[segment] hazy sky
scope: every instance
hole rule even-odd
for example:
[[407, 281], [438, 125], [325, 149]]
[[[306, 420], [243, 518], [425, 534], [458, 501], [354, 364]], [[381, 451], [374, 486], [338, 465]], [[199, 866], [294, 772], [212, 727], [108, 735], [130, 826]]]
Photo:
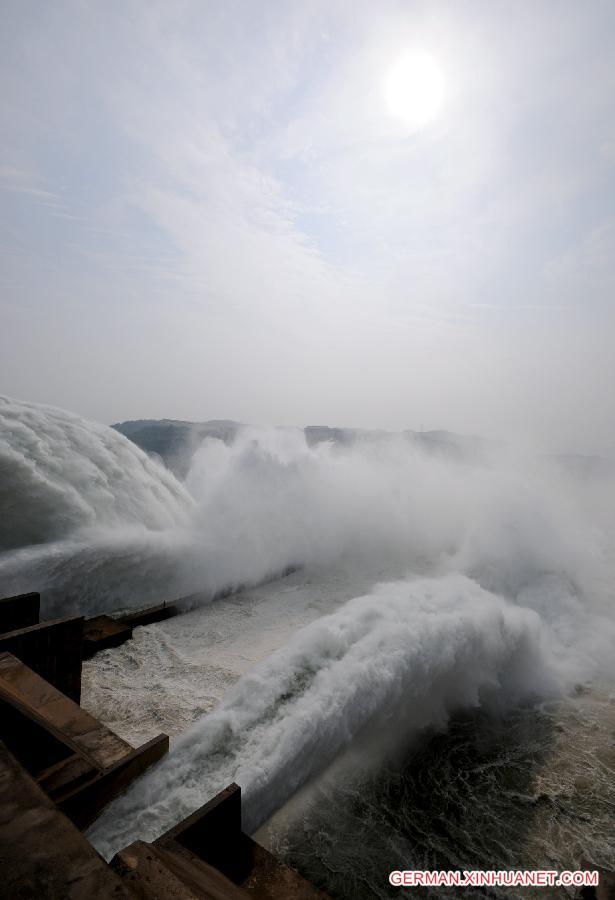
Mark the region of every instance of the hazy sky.
[[[579, 451], [615, 447], [615, 4], [610, 0], [475, 0], [380, 2], [115, 0], [3, 0], [0, 45], [0, 310], [0, 391], [25, 399], [52, 403], [102, 421], [154, 417], [457, 430], [495, 436], [532, 435], [552, 446]], [[382, 88], [391, 66], [409, 49], [431, 54], [444, 74], [444, 100], [437, 116], [418, 130], [389, 112]]]

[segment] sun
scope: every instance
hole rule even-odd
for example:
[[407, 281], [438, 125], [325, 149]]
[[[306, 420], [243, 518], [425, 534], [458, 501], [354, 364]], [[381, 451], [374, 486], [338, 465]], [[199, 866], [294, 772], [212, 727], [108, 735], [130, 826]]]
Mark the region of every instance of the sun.
[[437, 60], [429, 54], [413, 51], [404, 54], [393, 64], [386, 76], [384, 86], [385, 101], [389, 112], [404, 122], [405, 126], [415, 129], [423, 128], [435, 119], [443, 102], [445, 90], [445, 81], [443, 72]]

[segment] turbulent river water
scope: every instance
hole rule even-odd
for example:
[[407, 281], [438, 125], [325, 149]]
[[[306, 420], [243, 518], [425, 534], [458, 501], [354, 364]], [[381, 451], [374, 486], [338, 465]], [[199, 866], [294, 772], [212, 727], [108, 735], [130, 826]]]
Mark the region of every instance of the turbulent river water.
[[[210, 438], [198, 449], [184, 483], [117, 433], [57, 409], [0, 400], [0, 593], [41, 590], [44, 613], [105, 611], [190, 594], [192, 610], [173, 620], [136, 631], [134, 642], [96, 657], [84, 670], [84, 704], [135, 743], [162, 729], [173, 735], [171, 754], [106, 810], [89, 835], [106, 856], [135, 838], [151, 839], [233, 780], [242, 784], [245, 826], [336, 897], [389, 896], [387, 877], [390, 868], [529, 867], [569, 868], [584, 862], [615, 868], [613, 775], [614, 485], [608, 473], [581, 478], [540, 457], [494, 448], [473, 458], [427, 453], [401, 437], [381, 436], [346, 446], [307, 443], [300, 430], [244, 428], [230, 445]], [[244, 591], [210, 602], [220, 592], [242, 585]], [[272, 582], [272, 576], [290, 567], [295, 574]]]
[[[612, 870], [615, 855], [615, 704], [612, 694], [597, 687], [561, 701], [514, 709], [501, 718], [478, 713], [453, 719], [446, 732], [430, 735], [393, 762], [366, 773], [358, 764], [352, 774], [337, 768], [295, 797], [257, 833], [256, 838], [330, 894], [338, 898], [399, 897], [400, 889], [387, 885], [386, 874], [395, 869], [464, 870], [572, 870], [600, 867]], [[566, 888], [464, 889], [463, 896], [566, 897]], [[411, 896], [460, 896], [453, 889], [414, 889]]]
[[[596, 865], [611, 869], [615, 858], [615, 691], [607, 684], [594, 684], [562, 698], [490, 713], [480, 709], [453, 717], [446, 728], [432, 729], [391, 749], [374, 744], [374, 736], [356, 742], [287, 801], [256, 832], [257, 839], [335, 897], [397, 897], [400, 890], [387, 885], [386, 874], [395, 868], [554, 868], [560, 870]], [[207, 711], [215, 709], [235, 682], [288, 641], [295, 631], [343, 604], [358, 588], [347, 572], [302, 571], [155, 626], [137, 629], [134, 641], [99, 655], [85, 665], [84, 704], [134, 744], [149, 738], [162, 728], [175, 740]], [[564, 896], [564, 891], [542, 889], [500, 892], [502, 896]], [[434, 896], [448, 896], [442, 888]]]

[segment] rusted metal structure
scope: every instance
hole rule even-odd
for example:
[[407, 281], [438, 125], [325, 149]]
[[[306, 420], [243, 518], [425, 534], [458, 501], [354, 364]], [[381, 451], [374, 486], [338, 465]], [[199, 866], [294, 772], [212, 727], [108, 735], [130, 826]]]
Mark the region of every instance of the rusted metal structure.
[[13, 630], [0, 634], [0, 653], [10, 653], [19, 659], [52, 685], [76, 702], [80, 703], [81, 687], [83, 624], [83, 617], [65, 617]]
[[153, 843], [137, 841], [116, 855], [110, 866], [106, 864], [83, 835], [40, 788], [0, 741], [0, 896], [38, 900], [129, 900], [291, 900], [327, 900], [325, 895], [242, 833], [240, 824], [241, 804], [239, 787], [232, 785], [186, 820]]
[[88, 659], [101, 650], [118, 646], [132, 637], [134, 627], [146, 625], [167, 619], [177, 614], [179, 610], [175, 604], [162, 603], [145, 609], [115, 617], [103, 615], [88, 619], [84, 622], [83, 645], [83, 659]]
[[40, 609], [40, 593], [29, 593], [0, 599], [0, 634], [34, 625], [39, 623]]
[[[39, 623], [40, 596], [36, 593], [0, 600], [0, 676], [0, 738], [38, 784], [70, 819], [82, 828], [90, 824], [110, 800], [127, 787], [132, 780], [168, 752], [169, 738], [163, 733], [136, 749], [117, 736], [80, 707], [84, 617], [69, 617]], [[131, 623], [139, 623], [139, 615], [150, 621], [158, 615], [160, 608], [131, 615]], [[125, 623], [122, 627], [132, 636], [132, 624]]]
[[113, 733], [73, 701], [11, 654], [0, 652], [0, 737], [38, 784], [70, 819], [83, 829], [92, 823], [107, 803], [130, 784], [132, 780], [168, 752], [169, 740], [167, 735], [161, 734], [141, 747], [136, 749]]
[[164, 892], [164, 887], [175, 882], [194, 890], [188, 897], [207, 897], [214, 896], [259, 900], [327, 900], [326, 895], [292, 869], [281, 862], [241, 830], [241, 789], [237, 784], [231, 784], [194, 813], [171, 829], [151, 844], [137, 840], [115, 856], [110, 864], [141, 897], [148, 898], [154, 895], [148, 892], [154, 885], [159, 897], [175, 896]]
[[28, 900], [101, 900], [134, 898], [134, 894], [122, 880], [102, 859], [81, 833], [57, 808], [0, 741], [0, 896]]
[[116, 855], [109, 867], [81, 833], [131, 781], [168, 752], [169, 738], [163, 734], [135, 749], [80, 707], [82, 652], [88, 655], [132, 637], [132, 627], [170, 617], [177, 607], [164, 604], [117, 618], [103, 616], [89, 621], [77, 616], [39, 623], [40, 595], [31, 594], [0, 601], [0, 873], [0, 896], [56, 900], [61, 897], [79, 900], [116, 897], [149, 900], [242, 900], [286, 900], [326, 900], [325, 895], [241, 831], [241, 789], [234, 784], [151, 844], [138, 840]]

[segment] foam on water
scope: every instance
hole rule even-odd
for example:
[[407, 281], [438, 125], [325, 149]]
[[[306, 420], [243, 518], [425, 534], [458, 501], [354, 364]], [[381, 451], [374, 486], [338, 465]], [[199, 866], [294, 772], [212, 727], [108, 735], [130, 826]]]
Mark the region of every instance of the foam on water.
[[13, 401], [0, 396], [0, 550], [54, 541], [96, 528], [108, 529], [132, 524], [158, 530], [177, 526], [186, 521], [191, 505], [190, 495], [171, 474], [123, 436], [108, 427], [84, 420], [61, 409]]
[[380, 736], [390, 734], [394, 741], [433, 726], [443, 726], [454, 711], [488, 705], [500, 708], [532, 697], [550, 695], [566, 686], [566, 667], [553, 654], [554, 644], [536, 612], [508, 603], [464, 576], [450, 575], [437, 578], [399, 581], [383, 585], [369, 595], [349, 601], [342, 608], [302, 629], [289, 643], [241, 679], [219, 706], [182, 736], [169, 757], [118, 801], [93, 828], [90, 837], [101, 852], [108, 855], [137, 837], [152, 839], [229, 783], [236, 780], [244, 789], [244, 828], [254, 830], [298, 788], [351, 744], [366, 727]]
[[234, 779], [244, 790], [246, 827], [253, 830], [294, 792], [365, 735], [391, 734], [391, 743], [444, 725], [451, 714], [477, 707], [505, 709], [527, 698], [552, 696], [596, 675], [612, 676], [615, 505], [612, 479], [573, 479], [545, 461], [502, 451], [470, 461], [431, 455], [399, 436], [359, 442], [350, 447], [326, 443], [309, 447], [300, 429], [242, 429], [231, 445], [207, 438], [196, 453], [184, 485], [115, 432], [54, 409], [4, 400], [0, 424], [1, 518], [16, 525], [2, 532], [5, 550], [0, 554], [0, 594], [41, 589], [45, 611], [90, 613], [198, 592], [195, 602], [205, 602], [222, 589], [260, 582], [294, 564], [321, 570], [341, 569], [404, 574], [310, 624], [239, 680], [216, 708], [180, 737], [170, 756], [110, 808], [93, 830], [93, 840], [106, 853], [136, 837], [151, 838]]
[[[615, 801], [613, 729], [615, 725], [615, 700], [597, 688], [552, 702], [515, 708], [498, 718], [479, 710], [454, 718], [446, 732], [434, 733], [395, 758], [395, 764], [368, 768], [354, 755], [352, 768], [344, 759], [293, 798], [256, 835], [257, 840], [336, 899], [397, 898], [400, 890], [389, 885], [386, 874], [393, 869], [482, 870], [612, 868], [615, 861]], [[551, 900], [574, 895], [564, 889], [539, 887], [514, 890], [507, 888], [489, 890], [489, 897]], [[455, 891], [437, 889], [420, 892], [420, 896], [454, 897]], [[476, 900], [485, 896], [484, 889], [465, 889], [463, 895]]]
[[115, 431], [54, 409], [4, 400], [0, 410], [0, 464], [3, 476], [0, 509], [5, 550], [0, 556], [0, 593], [41, 590], [44, 611], [93, 613], [196, 592], [205, 600], [224, 588], [257, 583], [296, 564], [331, 566], [340, 563], [367, 562], [374, 568], [429, 568], [436, 572], [463, 572], [498, 593], [513, 597], [547, 572], [566, 578], [581, 596], [608, 607], [612, 565], [606, 560], [607, 537], [613, 530], [613, 482], [579, 484], [541, 461], [512, 458], [504, 453], [472, 464], [430, 455], [400, 437], [340, 447], [327, 443], [309, 447], [301, 429], [242, 429], [231, 446], [208, 438], [195, 454], [185, 485]]
[[151, 626], [134, 628], [132, 639], [118, 648], [101, 652], [84, 663], [82, 675], [82, 704], [96, 717], [134, 746], [143, 743], [162, 730], [169, 735], [173, 745], [177, 736], [205, 713], [215, 708], [229, 689], [243, 675], [285, 644], [300, 628], [333, 611], [353, 597], [369, 592], [383, 573], [344, 568], [321, 570], [303, 567], [279, 579], [227, 596]]

